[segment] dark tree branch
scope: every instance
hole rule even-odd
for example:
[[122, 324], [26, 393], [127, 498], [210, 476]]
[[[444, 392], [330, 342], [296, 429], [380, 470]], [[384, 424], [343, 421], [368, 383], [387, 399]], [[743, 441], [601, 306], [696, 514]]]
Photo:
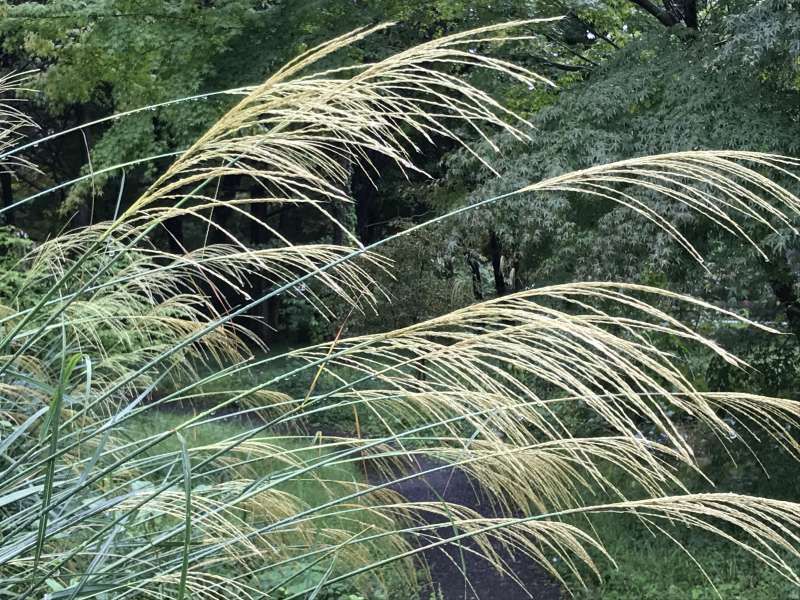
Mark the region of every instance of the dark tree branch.
[[[579, 52], [575, 50], [568, 44], [563, 41], [546, 34], [545, 33], [545, 38], [555, 44], [559, 45], [566, 51], [572, 55], [590, 64], [595, 67], [600, 66], [597, 62], [585, 56]], [[547, 60], [546, 58], [541, 60]]]
[[563, 63], [556, 62], [540, 58], [538, 58], [534, 61], [542, 65], [564, 71], [571, 72], [579, 72], [586, 71], [590, 69], [590, 67], [583, 65], [575, 65]]
[[629, 0], [656, 18], [666, 27], [671, 27], [675, 25], [680, 21], [675, 16], [675, 15], [665, 9], [654, 4], [649, 0]]
[[591, 22], [585, 20], [575, 13], [571, 11], [569, 12], [569, 16], [574, 19], [589, 32], [596, 36], [596, 38], [604, 41], [616, 49], [620, 49], [620, 46], [613, 41], [607, 34], [598, 31]]
[[619, 50], [620, 46], [613, 41], [607, 34], [601, 33], [596, 30], [590, 25], [587, 29], [598, 38], [604, 41], [610, 45], [615, 49]]

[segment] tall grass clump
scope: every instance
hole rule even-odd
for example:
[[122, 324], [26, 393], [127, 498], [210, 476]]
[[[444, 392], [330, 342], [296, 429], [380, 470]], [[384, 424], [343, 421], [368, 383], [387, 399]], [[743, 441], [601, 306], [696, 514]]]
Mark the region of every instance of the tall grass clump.
[[[696, 389], [659, 340], [672, 335], [746, 369], [738, 359], [669, 314], [662, 306], [687, 305], [698, 311], [725, 312], [701, 300], [646, 286], [607, 282], [570, 283], [512, 293], [396, 330], [333, 341], [256, 360], [251, 354], [259, 342], [240, 318], [278, 294], [301, 295], [323, 313], [333, 310], [317, 291], [324, 288], [350, 310], [374, 310], [380, 292], [370, 274], [393, 268], [378, 252], [387, 239], [364, 247], [336, 217], [336, 204], [350, 202], [347, 181], [353, 164], [378, 177], [370, 158], [379, 153], [407, 172], [418, 171], [412, 159], [418, 144], [448, 139], [467, 146], [458, 132], [500, 130], [522, 141], [536, 134], [527, 122], [455, 72], [483, 69], [529, 86], [550, 85], [546, 78], [483, 52], [525, 22], [487, 27], [434, 40], [376, 63], [313, 71], [327, 56], [382, 28], [359, 29], [303, 53], [261, 84], [239, 90], [240, 100], [113, 220], [70, 231], [39, 244], [19, 261], [25, 280], [0, 309], [0, 591], [6, 598], [305, 598], [346, 580], [371, 597], [390, 596], [397, 581], [410, 590], [426, 576], [416, 557], [422, 551], [471, 540], [465, 551], [484, 555], [499, 571], [508, 570], [497, 543], [533, 558], [556, 579], [579, 586], [610, 558], [590, 522], [593, 514], [621, 513], [666, 536], [679, 524], [715, 533], [798, 585], [800, 504], [721, 492], [694, 493], [682, 477], [701, 468], [680, 426], [689, 420], [726, 444], [746, 444], [750, 432], [769, 436], [795, 455], [800, 450], [792, 432], [800, 417], [800, 403], [783, 399]], [[665, 205], [681, 205], [754, 245], [752, 229], [793, 230], [800, 204], [797, 196], [770, 177], [792, 180], [798, 160], [760, 153], [705, 151], [638, 158], [552, 177], [504, 196], [557, 193], [580, 194], [623, 205], [657, 224], [702, 264], [702, 256], [666, 215]], [[225, 206], [282, 242], [270, 249], [250, 249], [228, 231], [219, 231], [224, 242], [185, 252], [167, 252], [151, 241], [169, 218], [184, 217], [216, 229], [213, 211]], [[419, 475], [406, 469], [421, 455], [427, 472], [453, 467], [468, 473], [488, 494], [497, 511], [489, 518], [454, 503], [408, 502], [391, 484]], [[343, 244], [294, 245], [249, 209], [254, 205], [303, 205], [342, 230]], [[369, 436], [303, 436], [302, 424], [311, 417], [344, 408], [372, 416]], [[20, 169], [17, 133], [29, 122], [8, 106], [3, 112], [0, 162]], [[603, 422], [603, 434], [583, 438], [561, 409], [577, 405]], [[216, 191], [221, 177], [246, 177], [260, 193], [247, 198], [221, 199]], [[240, 390], [223, 383], [263, 372], [274, 360], [293, 366]], [[302, 394], [280, 393], [282, 383], [301, 374], [313, 382]], [[491, 198], [405, 230], [396, 237], [504, 197]], [[248, 299], [233, 310], [214, 300], [229, 289]], [[615, 487], [610, 471], [631, 480], [634, 493]], [[257, 279], [268, 292], [251, 297]], [[731, 312], [723, 316], [766, 329]], [[315, 385], [323, 372], [334, 385]]]

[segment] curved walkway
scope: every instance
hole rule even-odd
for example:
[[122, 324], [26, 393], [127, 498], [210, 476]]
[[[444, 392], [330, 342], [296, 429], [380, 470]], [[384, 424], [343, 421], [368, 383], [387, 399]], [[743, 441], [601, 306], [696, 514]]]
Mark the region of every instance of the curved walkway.
[[[434, 598], [441, 600], [560, 600], [561, 588], [535, 562], [526, 557], [511, 558], [507, 552], [498, 548], [522, 584], [498, 573], [488, 562], [472, 553], [459, 551], [457, 547], [450, 545], [441, 548], [432, 549], [423, 553], [431, 571], [433, 590], [425, 590], [421, 597], [427, 599], [431, 592], [440, 593]], [[492, 516], [491, 508], [485, 498], [481, 498], [479, 488], [463, 473], [454, 469], [443, 469], [391, 486], [409, 501], [435, 502], [444, 500], [468, 507], [485, 516]], [[421, 471], [434, 467], [435, 463], [421, 459], [418, 466]]]

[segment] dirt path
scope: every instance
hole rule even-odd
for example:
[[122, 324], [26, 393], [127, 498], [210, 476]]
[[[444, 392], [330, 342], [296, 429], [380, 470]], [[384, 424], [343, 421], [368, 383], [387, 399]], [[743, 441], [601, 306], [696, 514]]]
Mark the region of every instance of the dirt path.
[[[448, 546], [427, 551], [425, 557], [430, 567], [433, 583], [433, 590], [427, 590], [422, 595], [426, 600], [431, 591], [439, 591], [441, 600], [558, 600], [562, 597], [560, 587], [534, 562], [522, 556], [514, 560], [502, 550], [498, 550], [507, 558], [509, 566], [521, 581], [522, 585], [508, 577], [503, 577], [484, 560], [472, 553], [459, 551], [456, 547]], [[462, 473], [453, 469], [444, 469], [391, 486], [410, 501], [441, 501], [442, 499], [469, 507], [486, 516], [492, 516], [491, 509], [474, 484]], [[436, 464], [420, 460], [421, 471], [431, 468]], [[467, 577], [462, 572], [462, 565]]]

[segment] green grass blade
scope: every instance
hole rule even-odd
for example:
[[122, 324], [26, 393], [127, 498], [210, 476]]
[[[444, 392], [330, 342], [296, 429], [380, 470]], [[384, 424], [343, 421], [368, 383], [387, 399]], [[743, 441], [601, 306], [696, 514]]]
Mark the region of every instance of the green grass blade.
[[[66, 388], [72, 372], [80, 360], [81, 355], [73, 355], [67, 358], [66, 353], [66, 348], [64, 348], [61, 373], [59, 385], [50, 405], [46, 425], [42, 430], [45, 436], [48, 426], [50, 431], [49, 453], [50, 457], [47, 464], [42, 501], [42, 505], [46, 507], [51, 501], [54, 480], [56, 456], [60, 430], [60, 415]], [[44, 510], [40, 517], [35, 551], [33, 572], [36, 572], [40, 561], [45, 539], [48, 519], [48, 511]]]
[[183, 600], [185, 596], [189, 563], [189, 558], [191, 539], [191, 531], [192, 527], [191, 520], [192, 506], [191, 499], [192, 493], [191, 470], [191, 463], [185, 438], [179, 433], [175, 433], [181, 445], [181, 456], [184, 481], [184, 488], [186, 505], [185, 510], [185, 533], [183, 547], [183, 554], [177, 598], [177, 600]]
[[[69, 596], [69, 600], [74, 600], [80, 596], [94, 594], [97, 590], [102, 591], [105, 586], [94, 584], [96, 585], [87, 586], [88, 581], [94, 572], [99, 569], [109, 555], [108, 550], [113, 543], [120, 528], [119, 527], [114, 529], [101, 546], [78, 585], [73, 588]], [[71, 588], [62, 591], [66, 594]]]

